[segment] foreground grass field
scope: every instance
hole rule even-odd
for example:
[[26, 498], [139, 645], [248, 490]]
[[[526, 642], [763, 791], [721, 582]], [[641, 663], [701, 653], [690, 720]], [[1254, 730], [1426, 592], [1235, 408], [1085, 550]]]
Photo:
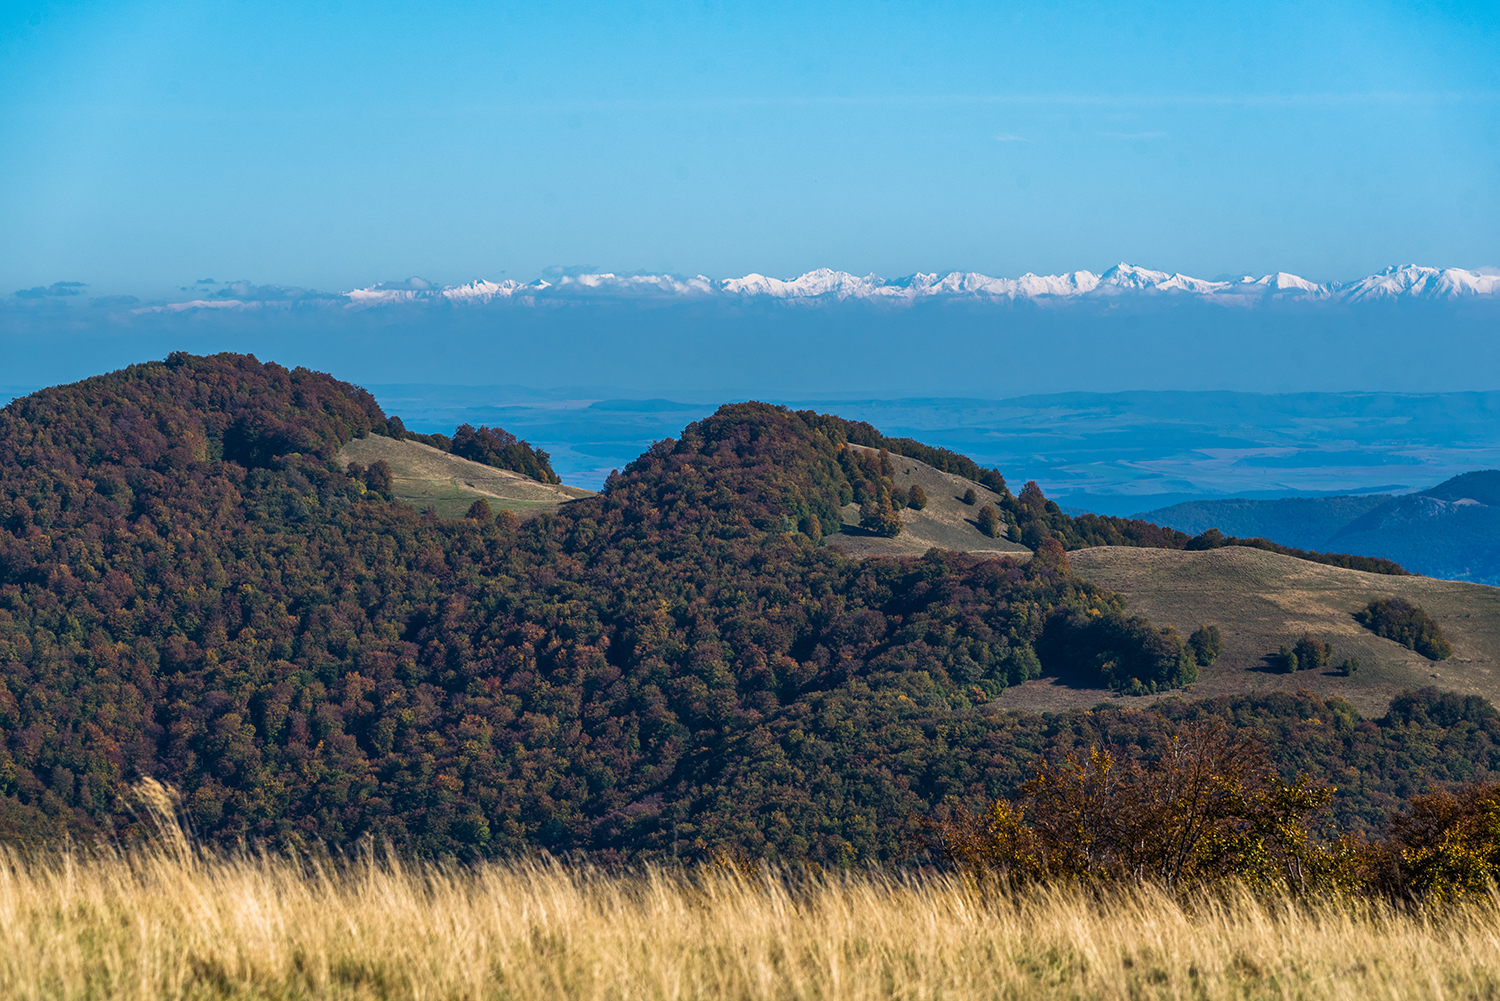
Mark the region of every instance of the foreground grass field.
[[3, 998], [254, 999], [346, 998], [821, 999], [912, 998], [1470, 998], [1500, 994], [1500, 917], [1492, 901], [1430, 917], [1396, 914], [1369, 903], [1309, 908], [1244, 899], [1183, 905], [1148, 889], [1099, 904], [1069, 892], [986, 897], [945, 878], [905, 883], [871, 876], [829, 877], [794, 885], [712, 869], [674, 875], [654, 870], [622, 876], [551, 864], [520, 864], [461, 869], [366, 863], [331, 869], [268, 858], [216, 859], [179, 852], [25, 862], [11, 855], [0, 868], [0, 991]]

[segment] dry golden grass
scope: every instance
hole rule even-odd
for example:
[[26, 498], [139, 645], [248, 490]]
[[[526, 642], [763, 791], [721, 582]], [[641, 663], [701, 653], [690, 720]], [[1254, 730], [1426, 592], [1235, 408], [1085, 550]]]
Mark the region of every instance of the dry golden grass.
[[[1200, 552], [1120, 547], [1098, 547], [1068, 553], [1073, 570], [1086, 580], [1124, 596], [1132, 613], [1144, 615], [1160, 626], [1174, 626], [1185, 637], [1201, 623], [1218, 624], [1226, 647], [1218, 662], [1203, 671], [1186, 698], [1199, 699], [1228, 694], [1309, 690], [1321, 696], [1344, 698], [1368, 719], [1385, 715], [1392, 697], [1403, 689], [1431, 686], [1500, 703], [1500, 588], [1417, 576], [1388, 576], [1323, 565], [1249, 548], [1226, 548]], [[1352, 616], [1373, 599], [1399, 596], [1419, 605], [1437, 619], [1456, 651], [1451, 659], [1436, 663], [1364, 628]], [[1011, 709], [1050, 711], [1090, 707], [1113, 695], [1103, 690], [1068, 689], [1046, 679], [1011, 689], [996, 704]], [[1332, 644], [1334, 662], [1322, 670], [1284, 675], [1271, 670], [1264, 658], [1284, 643], [1293, 643], [1306, 631]], [[1360, 659], [1362, 669], [1353, 677], [1340, 677], [1333, 666], [1349, 656]], [[1138, 706], [1182, 693], [1171, 693], [1126, 702]]]
[[461, 518], [476, 499], [484, 497], [494, 510], [511, 510], [522, 518], [552, 510], [572, 499], [593, 495], [592, 491], [566, 486], [541, 483], [521, 474], [477, 463], [412, 440], [396, 440], [374, 434], [348, 442], [337, 455], [340, 463], [358, 462], [365, 465], [384, 459], [392, 469], [394, 493], [397, 499], [423, 510], [431, 506], [441, 518]]
[[986, 897], [944, 878], [905, 882], [869, 876], [832, 877], [798, 885], [710, 870], [675, 875], [656, 870], [621, 876], [545, 862], [464, 869], [368, 862], [329, 868], [264, 857], [207, 858], [179, 848], [150, 853], [60, 857], [43, 863], [5, 856], [0, 872], [0, 995], [6, 998], [443, 998], [729, 999], [1004, 998], [1490, 998], [1500, 992], [1500, 917], [1493, 902], [1428, 918], [1395, 914], [1368, 903], [1309, 908], [1244, 899], [1186, 907], [1145, 889], [1101, 904], [1067, 891]]
[[[825, 544], [839, 547], [851, 556], [862, 558], [873, 556], [920, 556], [932, 547], [989, 555], [1005, 555], [1020, 560], [1030, 559], [1031, 551], [1023, 545], [986, 536], [978, 529], [977, 520], [980, 505], [999, 505], [1000, 497], [979, 484], [959, 476], [942, 472], [916, 459], [892, 454], [893, 482], [904, 489], [920, 484], [929, 499], [927, 505], [921, 512], [907, 507], [900, 514], [903, 524], [902, 534], [894, 538], [883, 538], [865, 533], [859, 529], [859, 505], [846, 505], [842, 511], [846, 532], [825, 539]], [[960, 499], [968, 488], [976, 491], [976, 505], [966, 505]], [[877, 450], [851, 444], [852, 449], [869, 453]]]

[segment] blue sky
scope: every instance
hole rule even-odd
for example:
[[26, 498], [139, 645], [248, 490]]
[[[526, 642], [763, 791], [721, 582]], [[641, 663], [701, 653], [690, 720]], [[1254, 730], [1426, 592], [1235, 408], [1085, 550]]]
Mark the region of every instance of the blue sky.
[[752, 271], [788, 276], [819, 265], [889, 275], [958, 268], [1004, 275], [1103, 267], [1120, 260], [1205, 276], [1284, 269], [1318, 280], [1350, 279], [1400, 261], [1475, 268], [1500, 262], [1500, 5], [1472, 4], [804, 4], [21, 3], [0, 14], [0, 292], [63, 280], [88, 282], [93, 294], [163, 290], [207, 277], [341, 289], [414, 274], [449, 283], [480, 276], [531, 279], [553, 264], [732, 276]]

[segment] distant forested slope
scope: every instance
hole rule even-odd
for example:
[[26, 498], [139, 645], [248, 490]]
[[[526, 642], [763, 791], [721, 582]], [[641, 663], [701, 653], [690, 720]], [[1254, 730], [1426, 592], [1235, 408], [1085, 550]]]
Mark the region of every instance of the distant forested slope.
[[1260, 535], [1285, 545], [1352, 552], [1393, 560], [1412, 571], [1430, 576], [1492, 584], [1500, 583], [1500, 471], [1487, 470], [1462, 474], [1426, 491], [1393, 497], [1386, 495], [1251, 500], [1239, 499], [1190, 502], [1142, 514], [1144, 518], [1197, 534], [1214, 527], [1230, 535]]
[[[174, 357], [25, 397], [0, 412], [0, 834], [11, 840], [134, 830], [117, 793], [145, 774], [179, 786], [196, 832], [211, 841], [342, 845], [369, 834], [407, 851], [468, 856], [548, 848], [622, 859], [728, 845], [831, 862], [894, 855], [903, 818], [953, 795], [979, 799], [1008, 789], [1031, 753], [1095, 736], [1150, 745], [1161, 718], [1134, 713], [1053, 719], [989, 712], [1006, 688], [1043, 672], [1050, 649], [1087, 683], [1176, 684], [1191, 676], [1180, 638], [1126, 615], [1119, 598], [1072, 575], [1059, 540], [1182, 541], [1141, 522], [1067, 518], [1033, 486], [1006, 502], [1039, 553], [1024, 565], [933, 551], [921, 559], [854, 561], [816, 543], [859, 489], [846, 421], [754, 403], [729, 406], [646, 452], [593, 496], [519, 524], [512, 515], [439, 520], [390, 501], [388, 476], [373, 468], [346, 473], [333, 458], [342, 444], [391, 424], [367, 393], [325, 375], [260, 363], [250, 356]], [[1491, 768], [1494, 713], [1481, 703], [1427, 713], [1410, 749], [1403, 723], [1363, 724], [1342, 708], [1270, 699], [1211, 709], [1255, 718], [1292, 762], [1334, 753], [1371, 771], [1350, 815], [1413, 784]], [[1344, 723], [1310, 732], [1312, 714]]]
[[1138, 517], [1175, 528], [1194, 536], [1215, 528], [1229, 536], [1270, 538], [1285, 545], [1309, 549], [1322, 549], [1338, 531], [1356, 519], [1390, 500], [1389, 494], [1357, 496], [1280, 498], [1271, 500], [1232, 499], [1193, 501], [1142, 513]]

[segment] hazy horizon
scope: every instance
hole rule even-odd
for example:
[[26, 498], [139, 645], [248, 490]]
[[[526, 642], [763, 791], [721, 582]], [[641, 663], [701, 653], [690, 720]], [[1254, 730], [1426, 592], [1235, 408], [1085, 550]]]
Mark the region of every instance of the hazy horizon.
[[686, 274], [791, 276], [821, 266], [894, 276], [928, 270], [1040, 275], [1125, 261], [1202, 276], [1289, 271], [1317, 281], [1347, 280], [1407, 261], [1473, 268], [1500, 265], [1499, 24], [1486, 3], [1419, 7], [1398, 3], [1217, 5], [1103, 4], [758, 5], [666, 4], [644, 7], [365, 4], [355, 11], [275, 2], [254, 8], [153, 0], [122, 4], [25, 2], [0, 25], [0, 114], [11, 140], [0, 166], [0, 292], [84, 281], [98, 295], [179, 289], [204, 277], [337, 289], [418, 275], [441, 283], [538, 276], [551, 267]]
[[[419, 407], [433, 426], [471, 411], [507, 419], [588, 483], [677, 419], [729, 400], [820, 401], [964, 451], [1073, 496], [1389, 487], [1494, 463], [1484, 408], [1463, 410], [1467, 437], [1359, 433], [1340, 444], [1338, 424], [1291, 434], [1259, 402], [1248, 454], [1305, 456], [1305, 469], [1215, 459], [1212, 444], [1233, 421], [1201, 398], [1181, 414], [1115, 415], [1102, 396], [1073, 416], [1014, 418], [1042, 435], [1030, 450], [1004, 443], [1014, 426], [994, 402], [1063, 394], [1216, 393], [1245, 401], [1303, 393], [1405, 394], [1403, 403], [1500, 389], [1500, 26], [1491, 4], [1134, 4], [729, 5], [692, 2], [629, 7], [371, 3], [352, 9], [273, 2], [252, 8], [171, 0], [53, 5], [28, 0], [0, 24], [0, 117], [10, 137], [0, 183], [0, 388], [61, 384], [177, 352], [243, 352], [370, 386], [433, 386]], [[589, 411], [609, 399], [670, 401], [684, 410]], [[952, 281], [875, 287], [860, 277], [956, 273]], [[1090, 284], [1120, 261], [1166, 273], [1151, 277]], [[1379, 277], [1385, 268], [1411, 264], [1459, 272]], [[593, 281], [596, 273], [683, 278]], [[554, 283], [546, 293], [512, 287], [541, 277]], [[489, 281], [445, 298], [439, 289]]]

